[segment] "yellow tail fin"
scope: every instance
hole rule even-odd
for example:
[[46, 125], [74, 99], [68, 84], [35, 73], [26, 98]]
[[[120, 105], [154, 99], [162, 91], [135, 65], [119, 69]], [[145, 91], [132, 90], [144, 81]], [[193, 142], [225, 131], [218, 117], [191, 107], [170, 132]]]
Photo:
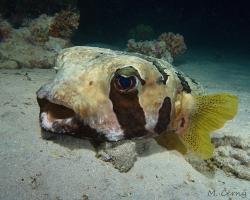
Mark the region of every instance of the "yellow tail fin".
[[199, 155], [204, 159], [208, 159], [212, 157], [214, 148], [211, 142], [210, 133], [218, 129], [222, 128], [227, 121], [232, 119], [237, 114], [238, 106], [238, 99], [236, 96], [224, 93], [212, 95], [203, 96], [199, 96], [195, 97], [195, 104], [194, 108], [190, 114], [190, 121], [189, 126], [187, 130], [181, 137], [186, 145], [190, 149], [194, 152]]

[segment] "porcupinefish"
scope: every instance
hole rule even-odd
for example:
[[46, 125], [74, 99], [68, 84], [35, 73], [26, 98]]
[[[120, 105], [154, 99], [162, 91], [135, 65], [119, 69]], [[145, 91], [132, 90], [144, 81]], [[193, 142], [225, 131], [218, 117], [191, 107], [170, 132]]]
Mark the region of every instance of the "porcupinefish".
[[190, 151], [195, 153], [205, 159], [210, 158], [214, 152], [210, 137], [210, 133], [222, 127], [225, 123], [236, 115], [238, 107], [238, 98], [232, 94], [223, 93], [208, 95], [203, 94], [201, 85], [181, 72], [177, 70], [170, 64], [163, 60], [139, 54], [135, 54], [94, 47], [78, 47], [66, 48], [60, 52], [55, 62], [56, 76], [54, 80], [42, 86], [37, 92], [37, 98], [40, 109], [40, 125], [42, 130], [50, 133], [67, 134], [83, 138], [87, 138], [98, 141], [109, 141], [113, 142], [128, 139], [150, 137], [154, 137], [160, 145], [178, 150], [184, 153]]

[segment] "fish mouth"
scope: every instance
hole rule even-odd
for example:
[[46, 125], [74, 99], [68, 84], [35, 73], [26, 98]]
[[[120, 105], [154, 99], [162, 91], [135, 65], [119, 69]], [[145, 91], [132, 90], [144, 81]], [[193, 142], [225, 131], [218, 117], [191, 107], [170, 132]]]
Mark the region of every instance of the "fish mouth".
[[45, 139], [49, 139], [48, 136], [52, 137], [56, 134], [67, 135], [71, 135], [75, 137], [93, 140], [93, 141], [98, 142], [104, 141], [107, 140], [103, 134], [97, 132], [96, 130], [85, 124], [83, 120], [71, 109], [63, 105], [56, 103], [55, 103], [50, 100], [45, 99], [47, 98], [39, 98], [38, 96], [37, 100], [40, 107], [39, 121], [42, 132], [42, 137]]
[[42, 99], [40, 104], [41, 111], [40, 112], [40, 124], [42, 128], [48, 131], [65, 134], [66, 133], [70, 133], [74, 134], [75, 130], [77, 130], [78, 126], [75, 115], [74, 111], [64, 106], [53, 103], [45, 99]]

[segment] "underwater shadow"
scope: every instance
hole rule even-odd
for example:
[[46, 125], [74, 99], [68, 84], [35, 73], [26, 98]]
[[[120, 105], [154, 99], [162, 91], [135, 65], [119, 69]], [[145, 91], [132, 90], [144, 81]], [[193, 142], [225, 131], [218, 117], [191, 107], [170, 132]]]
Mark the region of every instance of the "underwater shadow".
[[136, 150], [138, 157], [146, 157], [155, 154], [167, 151], [169, 150], [159, 145], [154, 138], [149, 138], [151, 139], [139, 139], [135, 140]]
[[67, 148], [70, 150], [82, 149], [86, 149], [94, 151], [96, 151], [95, 144], [94, 146], [93, 142], [87, 139], [85, 139], [69, 135], [63, 134], [57, 134], [46, 131], [42, 129], [41, 132], [41, 137], [43, 140], [50, 141], [54, 143]]
[[125, 143], [131, 142], [131, 141], [135, 143], [135, 150], [137, 154], [138, 157], [145, 157], [149, 156], [153, 154], [160, 153], [168, 150], [161, 146], [156, 142], [154, 138], [146, 138], [148, 139], [142, 138], [138, 139], [124, 140], [116, 142], [112, 142], [102, 141], [100, 137], [96, 140], [93, 140], [82, 136], [78, 134], [74, 135], [62, 134], [56, 134], [49, 131], [46, 131], [42, 129], [41, 132], [41, 137], [43, 140], [50, 141], [54, 143], [67, 148], [70, 150], [83, 149], [87, 149], [92, 151], [96, 153], [100, 150], [105, 146], [104, 143], [108, 144], [113, 147], [116, 147], [121, 146]]
[[[61, 146], [70, 149], [68, 150], [85, 149], [90, 150], [96, 153], [96, 157], [105, 162], [111, 162], [116, 169], [121, 172], [126, 172], [130, 170], [134, 165], [137, 159], [153, 155], [159, 153], [170, 152], [174, 154], [178, 154], [183, 155], [182, 153], [176, 150], [167, 148], [161, 145], [153, 138], [140, 138], [128, 140], [124, 140], [116, 142], [107, 142], [91, 141], [90, 139], [77, 136], [62, 134], [55, 134], [47, 131], [41, 130], [41, 138], [46, 141], [50, 141]], [[187, 156], [186, 161], [197, 171], [209, 178], [213, 178], [215, 174], [215, 169], [210, 166], [210, 161], [205, 161], [197, 159]], [[129, 149], [126, 148], [129, 147]]]

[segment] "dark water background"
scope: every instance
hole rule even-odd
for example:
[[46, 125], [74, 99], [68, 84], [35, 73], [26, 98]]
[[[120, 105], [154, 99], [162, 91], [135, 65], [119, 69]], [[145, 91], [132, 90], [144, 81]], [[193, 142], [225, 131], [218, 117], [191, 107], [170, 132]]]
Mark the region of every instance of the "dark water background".
[[128, 38], [128, 30], [139, 24], [144, 24], [149, 25], [154, 29], [156, 36], [160, 33], [169, 31], [181, 33], [185, 38], [188, 45], [238, 45], [244, 47], [248, 47], [250, 43], [250, 2], [246, 0], [206, 0], [195, 1], [177, 0], [142, 0], [138, 1], [132, 0], [56, 0], [45, 0], [41, 1], [37, 0], [0, 0], [0, 11], [5, 17], [9, 18], [16, 24], [24, 17], [35, 17], [43, 13], [52, 14], [62, 9], [71, 8], [75, 8], [79, 10], [81, 15], [80, 26], [75, 36], [74, 40], [79, 43], [84, 43], [99, 42], [111, 44], [125, 43]]
[[138, 24], [146, 24], [152, 26], [157, 35], [162, 32], [166, 32], [170, 31], [180, 33], [184, 36], [188, 46], [193, 45], [208, 45], [225, 46], [229, 47], [232, 45], [246, 48], [250, 46], [250, 1], [211, 0], [207, 1], [191, 1], [169, 0], [162, 1], [158, 0], [146, 0], [142, 1], [128, 0], [124, 1], [114, 0], [85, 0], [83, 1], [78, 1], [78, 8], [81, 13], [81, 23], [77, 36], [82, 35], [83, 41], [98, 42], [104, 42], [112, 44], [121, 43], [128, 37], [128, 30], [134, 27]]

